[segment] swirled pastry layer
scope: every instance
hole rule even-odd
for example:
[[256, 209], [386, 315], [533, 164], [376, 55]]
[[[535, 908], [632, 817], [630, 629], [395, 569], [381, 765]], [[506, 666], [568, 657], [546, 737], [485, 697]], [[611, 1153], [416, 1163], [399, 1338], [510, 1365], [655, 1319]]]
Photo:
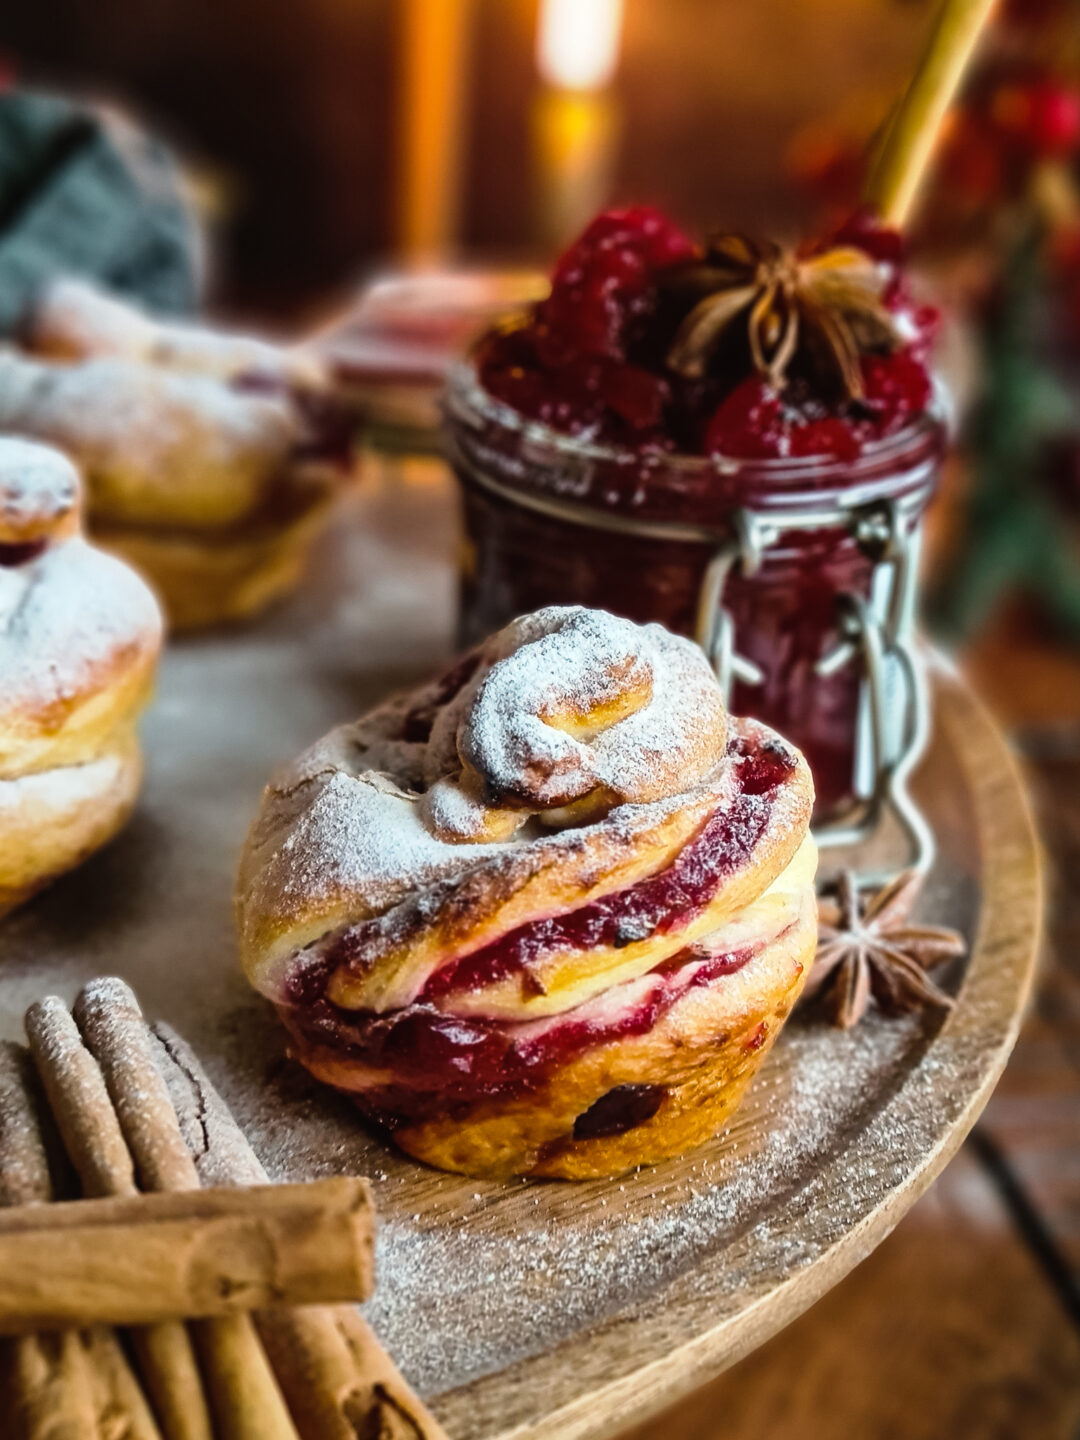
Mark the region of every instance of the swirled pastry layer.
[[78, 281], [62, 280], [40, 295], [22, 327], [23, 350], [0, 350], [0, 429], [57, 445], [76, 461], [86, 478], [94, 537], [148, 574], [165, 603], [173, 625], [186, 628], [249, 615], [292, 586], [320, 521], [351, 471], [353, 421], [333, 402], [325, 366], [299, 350], [153, 318]]

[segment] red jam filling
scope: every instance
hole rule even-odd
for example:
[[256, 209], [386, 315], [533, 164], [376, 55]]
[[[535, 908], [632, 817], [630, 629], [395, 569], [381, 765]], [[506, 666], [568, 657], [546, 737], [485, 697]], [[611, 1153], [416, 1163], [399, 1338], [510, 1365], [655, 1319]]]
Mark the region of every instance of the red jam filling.
[[[793, 772], [796, 762], [787, 748], [770, 741], [747, 752], [744, 741], [736, 738], [729, 747], [729, 755], [739, 759], [734, 771], [735, 793], [724, 810], [714, 813], [671, 865], [657, 875], [560, 916], [530, 922], [433, 974], [418, 999], [428, 1002], [448, 994], [479, 990], [511, 973], [525, 973], [544, 956], [570, 949], [581, 951], [607, 945], [617, 949], [656, 933], [666, 934], [682, 916], [697, 914], [711, 899], [721, 879], [743, 864], [765, 831], [771, 811], [766, 798]], [[379, 919], [350, 927], [318, 950], [299, 956], [284, 983], [285, 1003], [291, 1007], [307, 1008], [322, 1000], [332, 973], [357, 962], [379, 925]]]
[[593, 1046], [648, 1033], [671, 1006], [686, 994], [742, 969], [758, 953], [752, 946], [703, 960], [685, 951], [652, 972], [657, 981], [642, 1002], [608, 1017], [567, 1018], [542, 1028], [508, 1024], [494, 1019], [452, 1017], [423, 1002], [386, 1016], [346, 1011], [323, 999], [309, 1008], [281, 1007], [282, 1018], [302, 1045], [327, 1046], [347, 1061], [394, 1073], [394, 1083], [357, 1092], [356, 1098], [383, 1123], [392, 1124], [429, 1112], [433, 1104], [468, 1103], [492, 1094], [525, 1093], [539, 1088], [553, 1069]]
[[778, 749], [765, 749], [743, 760], [738, 769], [739, 792], [730, 805], [714, 813], [667, 869], [626, 889], [598, 899], [571, 912], [527, 924], [434, 973], [418, 999], [432, 1001], [450, 994], [479, 991], [507, 975], [522, 972], [526, 986], [531, 972], [542, 959], [561, 952], [582, 952], [609, 947], [617, 950], [652, 936], [668, 934], [676, 924], [692, 919], [708, 906], [723, 878], [745, 863], [768, 823], [769, 807], [760, 800], [789, 775], [795, 766], [787, 753]]
[[389, 1122], [422, 1112], [435, 1092], [442, 1100], [471, 1100], [485, 1094], [537, 1087], [554, 1066], [595, 1044], [646, 1033], [664, 1012], [686, 992], [742, 968], [757, 953], [753, 947], [704, 959], [685, 949], [650, 972], [656, 982], [641, 1003], [610, 1016], [575, 1018], [573, 1012], [546, 1025], [451, 1015], [435, 1007], [433, 997], [481, 986], [527, 965], [529, 959], [554, 947], [619, 944], [671, 926], [680, 916], [705, 904], [721, 878], [742, 863], [764, 832], [771, 806], [763, 801], [792, 773], [795, 761], [785, 748], [771, 743], [749, 750], [737, 739], [730, 750], [741, 757], [736, 771], [738, 794], [722, 814], [715, 814], [669, 868], [656, 877], [566, 915], [525, 926], [434, 976], [417, 1002], [391, 1014], [346, 1010], [325, 998], [328, 977], [355, 952], [362, 927], [355, 927], [322, 952], [299, 960], [287, 982], [280, 1014], [302, 1045], [324, 1046], [369, 1068], [392, 1070], [396, 1083], [362, 1095], [363, 1104]]
[[914, 338], [894, 353], [863, 357], [864, 399], [839, 403], [817, 392], [807, 378], [795, 376], [781, 395], [743, 367], [691, 381], [668, 368], [666, 357], [675, 328], [664, 278], [701, 253], [665, 216], [646, 206], [600, 214], [556, 264], [549, 298], [534, 306], [522, 326], [492, 331], [478, 350], [479, 373], [487, 391], [520, 413], [564, 432], [644, 451], [720, 454], [742, 458], [825, 456], [841, 460], [856, 459], [866, 444], [892, 434], [926, 411], [932, 395], [926, 360], [938, 317], [929, 307], [914, 307], [905, 288], [901, 237], [860, 212], [828, 240], [830, 245], [857, 246], [892, 273], [884, 301], [892, 310], [908, 312]]

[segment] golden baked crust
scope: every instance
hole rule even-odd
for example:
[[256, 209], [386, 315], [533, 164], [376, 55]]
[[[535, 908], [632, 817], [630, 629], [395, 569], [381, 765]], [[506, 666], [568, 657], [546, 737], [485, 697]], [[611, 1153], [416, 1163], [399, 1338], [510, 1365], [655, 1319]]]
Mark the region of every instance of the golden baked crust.
[[26, 441], [0, 438], [0, 510], [5, 538], [0, 549], [0, 912], [6, 910], [109, 839], [125, 821], [134, 802], [141, 768], [134, 732], [136, 718], [149, 696], [162, 635], [161, 617], [151, 592], [129, 568], [87, 544], [78, 533], [78, 476], [69, 461], [60, 453]]
[[17, 779], [0, 779], [0, 917], [82, 862], [113, 838], [124, 827], [135, 805], [142, 774], [142, 760], [133, 728], [114, 736], [96, 758], [30, 774]]
[[311, 355], [258, 341], [156, 320], [79, 282], [63, 280], [46, 291], [24, 325], [24, 340], [35, 353], [0, 352], [0, 428], [58, 445], [76, 461], [87, 479], [92, 534], [143, 570], [162, 596], [174, 628], [191, 628], [250, 615], [296, 583], [313, 534], [350, 472], [339, 418], [327, 420], [328, 381], [324, 369]]
[[302, 503], [291, 519], [245, 524], [215, 533], [112, 525], [102, 520], [93, 525], [93, 537], [102, 549], [117, 556], [151, 579], [174, 632], [196, 630], [253, 617], [293, 591], [301, 580], [313, 542], [317, 539], [339, 487], [337, 480], [327, 483], [324, 474], [312, 477]]
[[237, 901], [243, 963], [251, 982], [274, 1002], [294, 1039], [294, 1053], [316, 1076], [350, 1094], [412, 1154], [444, 1168], [496, 1177], [514, 1174], [572, 1177], [609, 1174], [682, 1151], [716, 1131], [735, 1104], [798, 995], [816, 940], [815, 851], [808, 829], [814, 791], [803, 757], [756, 721], [728, 721], [711, 668], [699, 648], [655, 626], [640, 627], [601, 612], [552, 607], [510, 625], [433, 682], [328, 735], [271, 781], [241, 857]]

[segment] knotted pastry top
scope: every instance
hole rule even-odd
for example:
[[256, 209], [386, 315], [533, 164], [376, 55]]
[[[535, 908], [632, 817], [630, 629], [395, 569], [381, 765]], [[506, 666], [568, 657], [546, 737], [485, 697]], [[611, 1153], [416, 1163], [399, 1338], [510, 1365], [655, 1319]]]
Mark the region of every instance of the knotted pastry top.
[[599, 611], [551, 608], [516, 621], [487, 643], [474, 676], [436, 716], [424, 759], [424, 780], [429, 785], [422, 806], [429, 830], [441, 839], [461, 842], [508, 838], [532, 815], [559, 826], [608, 811], [619, 802], [648, 803], [672, 794], [714, 768], [726, 749], [727, 717], [714, 680], [698, 649], [655, 625], [645, 629]]
[[129, 567], [87, 544], [79, 532], [79, 473], [62, 454], [45, 446], [12, 438], [0, 438], [0, 781], [94, 758], [144, 700], [161, 642], [161, 616], [150, 590]]
[[511, 624], [437, 680], [330, 734], [283, 771], [267, 788], [240, 865], [238, 906], [243, 962], [253, 984], [283, 1007], [325, 1002], [345, 1010], [386, 1014], [417, 1003], [466, 1014], [524, 1019], [559, 1013], [657, 966], [745, 910], [788, 868], [807, 835], [813, 791], [803, 758], [761, 724], [728, 721], [712, 669], [697, 646], [654, 625], [640, 627], [599, 611], [552, 607]]

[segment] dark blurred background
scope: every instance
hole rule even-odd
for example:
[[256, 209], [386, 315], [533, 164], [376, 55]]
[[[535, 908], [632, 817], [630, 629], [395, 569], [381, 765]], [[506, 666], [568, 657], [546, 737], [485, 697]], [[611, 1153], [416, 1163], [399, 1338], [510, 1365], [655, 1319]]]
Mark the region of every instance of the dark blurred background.
[[[546, 264], [596, 208], [616, 200], [655, 201], [694, 231], [719, 226], [797, 235], [829, 223], [856, 205], [868, 148], [908, 79], [937, 12], [934, 0], [314, 0], [35, 0], [0, 15], [0, 50], [7, 82], [114, 100], [175, 145], [212, 238], [209, 302], [220, 313], [300, 329], [332, 313], [374, 267], [419, 260]], [[964, 463], [953, 466], [932, 529], [929, 607], [941, 636], [970, 639], [1019, 603], [1036, 616], [1038, 630], [1080, 641], [1078, 377], [1080, 373], [1080, 25], [1076, 0], [1003, 0], [943, 137], [912, 235], [917, 258], [950, 317], [941, 361], [957, 405]]]
[[[369, 258], [393, 252], [400, 239], [401, 117], [420, 98], [408, 93], [407, 0], [39, 0], [6, 5], [0, 21], [0, 46], [9, 72], [25, 83], [45, 83], [120, 100], [179, 144], [210, 187], [220, 212], [219, 295], [228, 304], [253, 309], [303, 309], [348, 283]], [[838, 111], [869, 134], [909, 72], [934, 7], [924, 0], [626, 0], [619, 67], [611, 89], [616, 130], [608, 195], [652, 198], [689, 223], [790, 229], [811, 219], [812, 198], [783, 179], [801, 132]], [[462, 131], [460, 227], [453, 238], [473, 252], [536, 252], [538, 245], [537, 109], [542, 83], [535, 58], [538, 0], [444, 0], [430, 9], [458, 12], [467, 33], [465, 99], [456, 120]]]

